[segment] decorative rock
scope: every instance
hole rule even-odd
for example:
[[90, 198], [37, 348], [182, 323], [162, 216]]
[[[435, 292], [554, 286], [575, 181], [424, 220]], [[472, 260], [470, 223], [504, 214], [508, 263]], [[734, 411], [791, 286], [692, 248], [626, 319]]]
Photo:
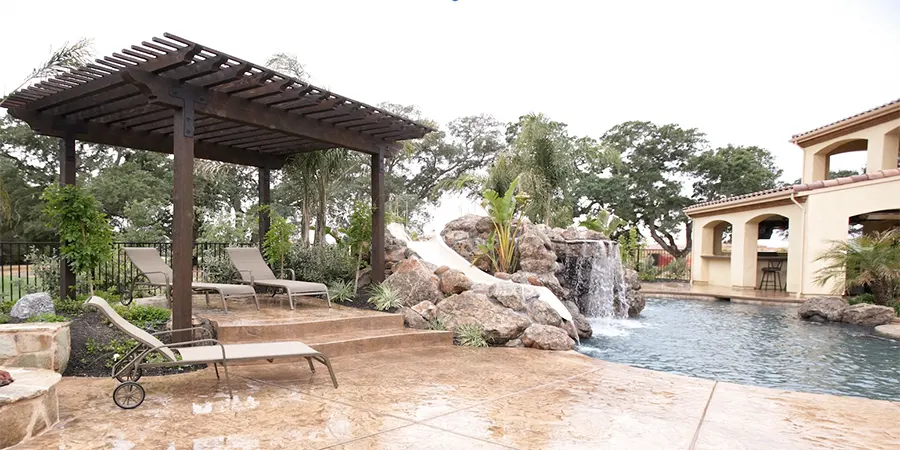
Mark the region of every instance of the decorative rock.
[[862, 303], [858, 304], [852, 305], [843, 310], [841, 321], [847, 323], [867, 327], [874, 327], [891, 323], [895, 316], [895, 312], [893, 308], [885, 306]]
[[525, 288], [520, 284], [501, 282], [492, 284], [488, 290], [488, 296], [504, 306], [518, 312], [525, 312], [527, 309], [525, 305]]
[[624, 271], [624, 275], [626, 286], [631, 290], [637, 291], [641, 289], [641, 284], [638, 272], [635, 270], [626, 268]]
[[392, 274], [383, 282], [400, 293], [403, 306], [411, 306], [426, 300], [436, 304], [442, 300], [444, 296], [440, 290], [439, 278], [433, 274], [433, 269], [429, 269], [422, 261], [416, 258], [411, 258], [400, 262], [395, 266]]
[[441, 266], [439, 266], [434, 272], [434, 274], [439, 276], [451, 269], [448, 266], [444, 265]]
[[533, 324], [526, 329], [521, 338], [523, 344], [527, 347], [546, 350], [569, 350], [573, 349], [575, 345], [575, 341], [566, 334], [566, 332], [556, 327], [539, 324]]
[[404, 323], [407, 327], [417, 329], [427, 329], [428, 323], [425, 318], [416, 311], [411, 308], [403, 306], [399, 308], [398, 312], [403, 315], [404, 319]]
[[[587, 339], [592, 337], [592, 327], [584, 315], [580, 313], [578, 306], [573, 301], [564, 301], [563, 303], [572, 315], [574, 324], [580, 339]], [[569, 331], [570, 327], [565, 327], [568, 333], [570, 333], [570, 337], [574, 338]]]
[[62, 374], [67, 366], [71, 351], [70, 322], [59, 322], [57, 323], [21, 323], [0, 325], [0, 366], [21, 367], [26, 367], [51, 370]]
[[626, 297], [628, 304], [628, 317], [633, 318], [639, 316], [642, 311], [646, 305], [646, 300], [643, 294], [637, 290], [627, 289], [626, 292]]
[[440, 289], [445, 294], [458, 294], [470, 289], [473, 283], [462, 271], [454, 269], [450, 269], [440, 274]]
[[526, 305], [529, 318], [535, 323], [556, 327], [560, 327], [563, 322], [559, 314], [545, 302], [538, 298], [527, 300]]
[[435, 316], [436, 309], [436, 305], [429, 301], [423, 301], [413, 306], [409, 309], [411, 309], [420, 315], [427, 321], [432, 320]]
[[566, 240], [605, 240], [608, 238], [601, 233], [592, 230], [570, 227], [561, 232], [562, 237]]
[[0, 387], [2, 387], [10, 384], [14, 382], [13, 378], [12, 377], [9, 372], [1, 370], [0, 371]]
[[505, 347], [518, 348], [524, 347], [524, 345], [521, 339], [513, 339], [504, 344]]
[[10, 312], [10, 316], [20, 320], [24, 320], [36, 315], [47, 313], [51, 314], [55, 314], [53, 302], [49, 294], [45, 293], [35, 293], [23, 296], [15, 303]]
[[555, 273], [557, 269], [557, 256], [553, 249], [552, 244], [549, 238], [537, 228], [529, 223], [525, 223], [525, 230], [518, 239], [519, 263], [521, 270], [528, 272], [541, 273]]
[[474, 283], [469, 291], [485, 295], [489, 295], [489, 290], [492, 284], [480, 283]]
[[519, 336], [530, 325], [530, 321], [522, 315], [516, 313], [509, 309], [491, 302], [486, 295], [467, 291], [447, 298], [437, 304], [437, 315], [441, 317], [449, 330], [453, 330], [460, 325], [471, 323], [479, 324], [483, 327], [486, 340], [493, 344], [503, 344]]
[[511, 280], [516, 283], [523, 284], [530, 284], [535, 285], [532, 281], [537, 282], [537, 285], [546, 287], [552, 291], [559, 299], [566, 299], [568, 295], [568, 291], [562, 287], [559, 281], [554, 274], [537, 274], [524, 271], [520, 271], [511, 275]]
[[840, 298], [832, 297], [815, 297], [804, 302], [798, 309], [798, 315], [803, 319], [820, 322], [827, 321], [837, 322], [841, 321], [844, 312], [848, 305], [846, 301]]
[[465, 231], [456, 230], [454, 231], [449, 231], [442, 235], [444, 240], [447, 245], [451, 245], [457, 242], [462, 241], [469, 239], [469, 233]]
[[498, 272], [494, 274], [495, 277], [501, 280], [509, 280], [511, 279], [511, 275], [507, 273], [503, 272]]

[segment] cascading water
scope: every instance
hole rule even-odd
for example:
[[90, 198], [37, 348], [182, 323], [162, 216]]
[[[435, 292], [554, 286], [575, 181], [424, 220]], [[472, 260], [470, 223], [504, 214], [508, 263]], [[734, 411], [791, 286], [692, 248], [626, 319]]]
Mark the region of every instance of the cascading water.
[[582, 314], [588, 317], [627, 318], [629, 306], [626, 293], [626, 285], [621, 258], [617, 243], [611, 241], [593, 240], [571, 240], [566, 242], [567, 247], [560, 279], [570, 291], [569, 298], [577, 304]]

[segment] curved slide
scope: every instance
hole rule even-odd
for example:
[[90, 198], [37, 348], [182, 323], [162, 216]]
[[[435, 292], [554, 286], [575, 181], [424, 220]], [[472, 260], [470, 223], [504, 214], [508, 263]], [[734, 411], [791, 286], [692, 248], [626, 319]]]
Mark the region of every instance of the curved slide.
[[[405, 242], [407, 246], [420, 256], [423, 260], [439, 265], [445, 265], [452, 269], [458, 270], [466, 274], [473, 282], [486, 284], [503, 283], [513, 283], [506, 280], [502, 280], [480, 270], [449, 247], [437, 233], [427, 240], [419, 241], [412, 240], [407, 234], [403, 225], [396, 223], [392, 223], [387, 226], [388, 231], [396, 238]], [[541, 286], [528, 286], [537, 290], [540, 294], [539, 298], [553, 308], [560, 316], [572, 325], [573, 319], [571, 313], [559, 299], [548, 288]]]

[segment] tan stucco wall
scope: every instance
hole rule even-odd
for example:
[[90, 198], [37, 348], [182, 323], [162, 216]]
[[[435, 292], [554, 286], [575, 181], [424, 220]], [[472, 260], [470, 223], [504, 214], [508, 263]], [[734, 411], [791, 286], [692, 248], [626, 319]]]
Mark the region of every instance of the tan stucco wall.
[[850, 142], [862, 139], [867, 141], [867, 156], [866, 171], [870, 173], [898, 167], [897, 163], [898, 151], [900, 151], [900, 119], [897, 119], [810, 146], [803, 149], [804, 157], [802, 183], [809, 183], [826, 179], [829, 167], [828, 162], [828, 157], [833, 151]]

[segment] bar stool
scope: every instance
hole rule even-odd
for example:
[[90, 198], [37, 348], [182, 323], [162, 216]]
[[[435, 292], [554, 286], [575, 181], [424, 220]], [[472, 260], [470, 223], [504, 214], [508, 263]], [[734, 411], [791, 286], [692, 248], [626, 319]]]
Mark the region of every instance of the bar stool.
[[762, 268], [763, 275], [759, 287], [760, 290], [768, 290], [770, 287], [774, 290], [782, 290], [781, 269], [785, 260], [781, 259], [775, 260], [767, 260], [767, 267]]

